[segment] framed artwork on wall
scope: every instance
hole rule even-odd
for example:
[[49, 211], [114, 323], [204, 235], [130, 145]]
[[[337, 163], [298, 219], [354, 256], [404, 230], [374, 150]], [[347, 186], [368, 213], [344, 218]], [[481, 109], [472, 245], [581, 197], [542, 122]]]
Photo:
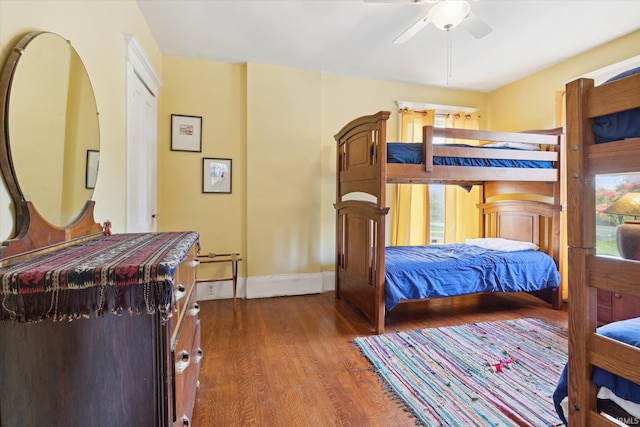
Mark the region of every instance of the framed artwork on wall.
[[202, 193], [231, 193], [232, 173], [232, 160], [223, 158], [203, 158], [203, 176]]
[[202, 117], [198, 116], [190, 116], [171, 114], [171, 151], [178, 151], [201, 152], [202, 130]]
[[85, 189], [94, 189], [96, 184], [97, 176], [99, 165], [99, 158], [100, 154], [98, 150], [87, 150], [86, 165], [86, 170]]

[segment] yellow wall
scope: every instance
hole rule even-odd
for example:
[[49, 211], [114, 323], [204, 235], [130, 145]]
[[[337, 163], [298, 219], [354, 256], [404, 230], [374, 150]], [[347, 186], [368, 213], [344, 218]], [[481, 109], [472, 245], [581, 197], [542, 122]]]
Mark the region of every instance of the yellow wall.
[[319, 151], [321, 132], [321, 72], [265, 65], [249, 64], [247, 70], [247, 213], [248, 268], [250, 276], [258, 276], [295, 273], [316, 273], [320, 271], [320, 248], [322, 231], [320, 227], [321, 191], [319, 178], [321, 170]]
[[509, 131], [517, 131], [527, 129], [533, 129], [552, 128], [556, 126], [555, 115], [555, 96], [558, 91], [563, 91], [567, 83], [585, 74], [605, 67], [635, 56], [640, 55], [640, 30], [631, 34], [545, 69], [530, 76], [496, 90], [488, 95], [486, 114], [489, 120], [487, 124], [490, 129]]
[[322, 212], [322, 267], [324, 272], [334, 270], [335, 246], [335, 212], [333, 206], [335, 199], [336, 148], [334, 136], [341, 128], [351, 120], [362, 115], [375, 113], [381, 110], [387, 110], [392, 112], [387, 125], [387, 140], [397, 140], [398, 130], [398, 119], [396, 101], [400, 100], [438, 104], [464, 106], [477, 108], [483, 111], [486, 107], [486, 94], [478, 92], [464, 91], [364, 79], [324, 74], [322, 82], [322, 131], [319, 154], [322, 159], [322, 169], [320, 177], [322, 184], [322, 198], [320, 204]]
[[[161, 97], [159, 111], [158, 172], [158, 230], [198, 230], [201, 235], [200, 242], [203, 253], [221, 253], [238, 252], [246, 254], [246, 111], [246, 66], [174, 57], [164, 57]], [[170, 151], [170, 132], [171, 114], [202, 116], [202, 153]], [[232, 158], [232, 194], [202, 193], [202, 158]], [[202, 265], [202, 278], [217, 274], [217, 268]], [[246, 261], [239, 264], [241, 276], [245, 270]]]
[[[335, 143], [333, 136], [345, 123], [358, 115], [374, 113], [383, 109], [394, 111], [397, 99], [485, 108], [485, 94], [329, 75], [314, 71], [259, 64], [236, 65], [181, 58], [164, 57], [162, 103], [160, 110], [159, 171], [159, 228], [164, 230], [189, 228], [201, 232], [201, 245], [204, 252], [222, 253], [239, 251], [245, 257], [240, 266], [241, 275], [264, 276], [332, 271], [334, 265], [335, 231]], [[170, 117], [171, 113], [203, 116], [203, 153], [170, 152]], [[228, 157], [233, 159], [233, 186], [231, 195], [201, 193], [202, 157]], [[389, 139], [397, 135], [397, 118], [395, 114], [390, 118]], [[202, 270], [203, 278], [216, 274]]]
[[[4, 65], [10, 49], [25, 33], [36, 30], [53, 31], [70, 39], [85, 64], [93, 84], [100, 114], [101, 160], [96, 192], [96, 221], [112, 220], [116, 232], [124, 231], [125, 199], [125, 33], [135, 34], [163, 80], [159, 103], [158, 178], [158, 230], [199, 230], [203, 252], [242, 252], [241, 275], [260, 276], [330, 272], [334, 267], [335, 142], [333, 136], [345, 123], [357, 116], [385, 109], [396, 112], [396, 100], [479, 107], [482, 117], [481, 127], [511, 130], [554, 126], [555, 92], [562, 89], [567, 81], [581, 74], [640, 53], [640, 31], [488, 94], [331, 75], [321, 72], [258, 64], [231, 64], [162, 56], [134, 1], [22, 1], [0, 0], [0, 60]], [[175, 152], [170, 150], [170, 114], [203, 116], [203, 153]], [[202, 194], [202, 157], [233, 158], [232, 194]], [[10, 237], [12, 209], [5, 191], [0, 191], [0, 238]], [[397, 133], [397, 114], [391, 114], [387, 136], [393, 140]]]
[[[125, 64], [125, 33], [133, 34], [137, 37], [158, 73], [162, 73], [162, 56], [135, 1], [40, 1], [0, 0], [0, 64], [4, 65], [13, 46], [26, 34], [33, 31], [47, 31], [57, 33], [71, 41], [85, 65], [93, 86], [99, 113], [101, 144], [100, 170], [94, 197], [96, 202], [95, 219], [100, 222], [110, 219], [116, 232], [125, 231], [125, 177], [126, 119]], [[0, 188], [0, 239], [11, 237], [13, 228], [13, 208], [10, 204], [10, 198], [5, 188]]]

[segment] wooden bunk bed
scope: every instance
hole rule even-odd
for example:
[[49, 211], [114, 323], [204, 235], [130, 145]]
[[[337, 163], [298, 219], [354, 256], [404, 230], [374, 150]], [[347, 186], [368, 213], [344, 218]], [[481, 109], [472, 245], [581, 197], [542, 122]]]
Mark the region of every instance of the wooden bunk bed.
[[[596, 252], [595, 203], [595, 176], [602, 174], [620, 174], [640, 171], [640, 73], [597, 86], [589, 79], [580, 79], [567, 84], [567, 156], [569, 275], [569, 339], [568, 394], [569, 424], [573, 427], [619, 425], [599, 413], [604, 411], [616, 420], [636, 425], [640, 422], [640, 414], [617, 414], [604, 406], [604, 402], [597, 399], [596, 394], [600, 390], [596, 376], [607, 372], [615, 377], [617, 382], [626, 383], [621, 378], [629, 380], [626, 397], [640, 401], [640, 318], [609, 324], [597, 330], [597, 288], [640, 297], [640, 262], [614, 257], [598, 256]], [[629, 132], [623, 130], [620, 134], [603, 135], [598, 123], [604, 118], [612, 123], [632, 125]], [[630, 338], [625, 335], [635, 332], [636, 338]], [[614, 389], [615, 395], [621, 395]]]
[[[561, 263], [560, 229], [562, 208], [560, 191], [561, 171], [561, 129], [515, 133], [424, 127], [422, 143], [416, 147], [418, 160], [412, 164], [388, 163], [386, 123], [390, 113], [383, 111], [376, 114], [360, 117], [345, 125], [335, 137], [337, 142], [336, 237], [336, 297], [345, 299], [356, 305], [372, 322], [376, 333], [384, 332], [386, 307], [385, 294], [385, 262], [386, 256], [385, 219], [389, 209], [387, 205], [387, 183], [480, 185], [479, 222], [484, 237], [532, 242], [553, 261], [555, 275]], [[529, 145], [533, 149], [485, 148], [458, 144], [440, 145], [433, 143], [434, 137], [463, 140]], [[541, 289], [533, 293], [559, 309], [562, 302], [561, 289], [557, 287]], [[353, 194], [364, 193], [374, 197], [375, 201], [354, 200]], [[399, 299], [400, 304], [427, 297]], [[508, 164], [493, 165], [495, 160]], [[402, 143], [400, 148], [406, 148], [410, 144]], [[461, 159], [463, 165], [454, 165]], [[459, 292], [458, 295], [477, 292]], [[513, 162], [519, 167], [511, 167]]]

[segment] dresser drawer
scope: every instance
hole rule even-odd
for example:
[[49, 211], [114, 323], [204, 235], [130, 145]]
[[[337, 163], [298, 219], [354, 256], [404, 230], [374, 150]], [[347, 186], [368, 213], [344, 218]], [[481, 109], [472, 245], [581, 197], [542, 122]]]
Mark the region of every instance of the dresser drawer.
[[196, 272], [199, 262], [197, 256], [197, 249], [195, 245], [189, 251], [187, 258], [179, 265], [176, 272], [174, 289], [175, 303], [173, 317], [169, 320], [170, 330], [170, 335], [172, 338], [172, 344], [179, 330], [181, 321], [183, 320], [186, 309], [193, 309], [193, 303], [189, 301], [191, 293], [195, 291]]
[[193, 341], [191, 346], [190, 359], [189, 365], [180, 373], [176, 372], [176, 419], [174, 427], [183, 427], [190, 426], [198, 383], [198, 376], [200, 368], [200, 362], [203, 356], [200, 346], [200, 321], [197, 319], [193, 333]]
[[597, 294], [597, 320], [599, 324], [604, 324], [612, 322], [640, 316], [640, 298], [633, 296], [615, 293], [606, 290], [598, 289]]
[[[172, 326], [171, 343], [173, 370], [173, 419], [175, 427], [182, 426], [191, 426], [190, 420], [195, 402], [195, 396], [200, 363], [202, 352], [200, 348], [200, 323], [198, 316], [200, 308], [197, 302], [197, 294], [195, 285], [195, 270], [197, 263], [191, 263], [190, 269], [181, 269], [187, 273], [181, 276], [182, 282], [190, 281], [190, 286], [185, 286], [187, 294], [178, 300], [178, 309], [174, 314]], [[194, 250], [193, 256], [197, 255]]]
[[611, 292], [609, 291], [598, 289], [597, 292], [597, 318], [598, 324], [604, 324], [612, 322], [612, 303]]
[[195, 286], [196, 275], [196, 271], [198, 263], [196, 247], [194, 245], [190, 250], [188, 256], [178, 267], [176, 273], [174, 294], [176, 299], [176, 308], [178, 317], [180, 317], [185, 308], [187, 300], [192, 288]]

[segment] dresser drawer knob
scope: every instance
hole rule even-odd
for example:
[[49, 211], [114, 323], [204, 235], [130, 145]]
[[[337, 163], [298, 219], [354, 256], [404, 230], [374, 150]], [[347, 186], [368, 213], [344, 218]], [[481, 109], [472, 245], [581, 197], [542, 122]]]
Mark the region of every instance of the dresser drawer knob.
[[182, 420], [182, 422], [183, 426], [187, 427], [190, 426], [190, 422], [189, 418], [185, 415], [183, 415]]
[[182, 350], [180, 354], [180, 360], [177, 361], [175, 371], [176, 369], [176, 374], [180, 374], [184, 372], [186, 368], [190, 365], [190, 354], [186, 350]]
[[200, 311], [200, 307], [197, 303], [193, 305], [189, 312], [190, 315], [192, 316], [196, 316], [198, 315]]
[[184, 285], [182, 284], [178, 284], [176, 288], [176, 300], [178, 300], [182, 298], [186, 295], [186, 289]]
[[200, 348], [197, 349], [196, 358], [196, 364], [199, 364], [203, 357], [203, 350]]
[[620, 297], [621, 299], [621, 295], [617, 293], [614, 293], [614, 297], [619, 299]]

